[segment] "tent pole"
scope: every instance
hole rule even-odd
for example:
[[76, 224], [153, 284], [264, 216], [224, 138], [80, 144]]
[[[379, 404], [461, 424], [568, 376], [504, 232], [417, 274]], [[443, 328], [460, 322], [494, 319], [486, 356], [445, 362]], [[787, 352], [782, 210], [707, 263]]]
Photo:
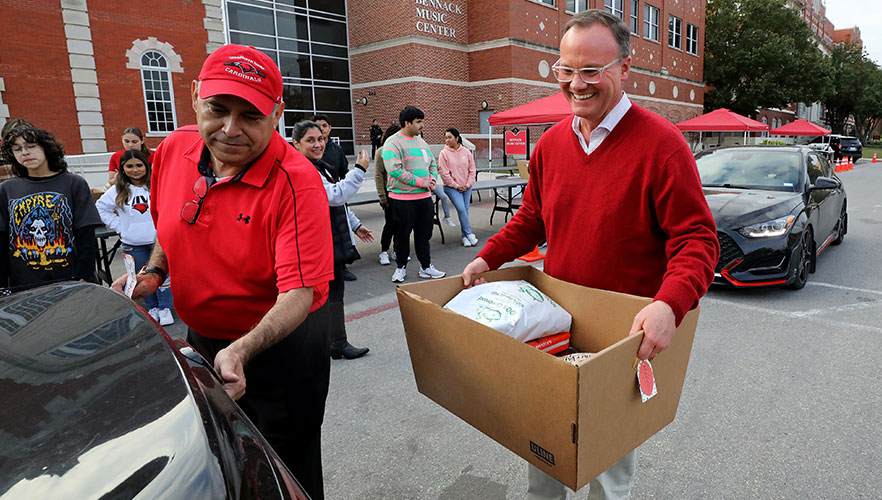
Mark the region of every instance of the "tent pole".
[[505, 139], [506, 127], [503, 126], [502, 130], [503, 140], [503, 152], [502, 163], [502, 167], [505, 167], [507, 163], [507, 154], [505, 146]]
[[488, 166], [492, 168], [492, 141], [493, 127], [489, 125], [488, 144]]
[[526, 128], [526, 154], [527, 158], [525, 159], [529, 160], [530, 156], [530, 129], [528, 125]]

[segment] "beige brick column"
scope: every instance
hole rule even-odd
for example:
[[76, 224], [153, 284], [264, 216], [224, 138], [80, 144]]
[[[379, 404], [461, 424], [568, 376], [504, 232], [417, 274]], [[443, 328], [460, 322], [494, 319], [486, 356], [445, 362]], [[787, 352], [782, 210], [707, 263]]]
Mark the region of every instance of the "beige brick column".
[[70, 68], [73, 85], [83, 153], [101, 153], [107, 151], [106, 139], [92, 41], [87, 4], [86, 0], [60, 0], [69, 56]]

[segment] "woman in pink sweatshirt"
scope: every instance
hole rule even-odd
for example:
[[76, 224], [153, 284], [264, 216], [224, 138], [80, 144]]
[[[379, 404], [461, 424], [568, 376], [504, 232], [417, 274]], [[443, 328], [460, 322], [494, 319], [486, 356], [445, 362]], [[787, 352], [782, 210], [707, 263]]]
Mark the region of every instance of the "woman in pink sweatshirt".
[[469, 206], [471, 198], [471, 188], [475, 182], [476, 170], [475, 162], [471, 152], [463, 146], [459, 131], [454, 128], [448, 128], [445, 132], [445, 148], [439, 153], [438, 166], [439, 173], [443, 180], [445, 192], [453, 204], [458, 214], [462, 235], [462, 244], [467, 247], [475, 246], [479, 240], [472, 232], [469, 220]]

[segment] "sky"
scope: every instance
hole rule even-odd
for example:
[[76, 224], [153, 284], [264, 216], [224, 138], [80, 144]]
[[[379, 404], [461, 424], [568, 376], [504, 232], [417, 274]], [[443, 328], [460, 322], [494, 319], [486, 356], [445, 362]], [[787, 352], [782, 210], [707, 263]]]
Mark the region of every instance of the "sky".
[[864, 47], [869, 54], [869, 58], [882, 66], [882, 1], [878, 0], [826, 0], [826, 16], [833, 24], [836, 29], [850, 28], [857, 25], [860, 31]]

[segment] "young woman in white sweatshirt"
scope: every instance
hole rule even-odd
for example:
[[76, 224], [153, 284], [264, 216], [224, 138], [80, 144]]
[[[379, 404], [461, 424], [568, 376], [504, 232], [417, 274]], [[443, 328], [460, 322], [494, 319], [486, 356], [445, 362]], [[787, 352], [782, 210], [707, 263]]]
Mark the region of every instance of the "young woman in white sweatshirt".
[[[137, 270], [147, 264], [156, 238], [156, 232], [150, 211], [150, 165], [147, 157], [141, 150], [127, 150], [120, 157], [118, 173], [115, 182], [96, 203], [100, 217], [107, 226], [118, 233], [123, 244], [122, 248], [124, 253], [132, 256]], [[150, 315], [163, 326], [174, 324], [174, 319], [171, 311], [172, 297], [168, 279], [153, 295], [145, 297], [144, 301]]]

